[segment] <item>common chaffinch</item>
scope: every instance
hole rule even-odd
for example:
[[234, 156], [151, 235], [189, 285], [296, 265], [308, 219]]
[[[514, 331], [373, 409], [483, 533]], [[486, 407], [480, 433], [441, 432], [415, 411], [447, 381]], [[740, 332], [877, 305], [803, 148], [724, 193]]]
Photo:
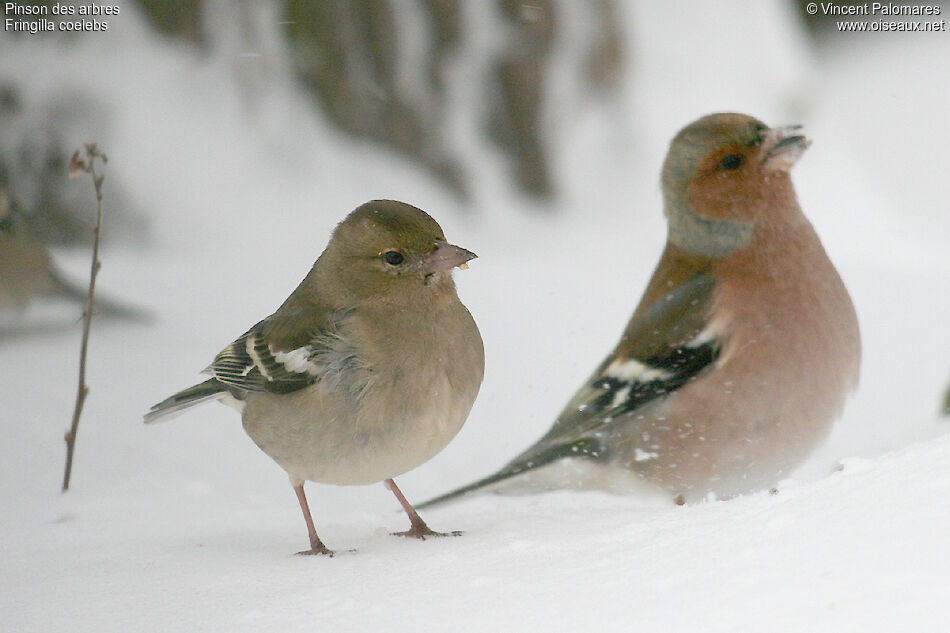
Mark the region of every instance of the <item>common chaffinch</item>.
[[[61, 299], [85, 306], [88, 300], [88, 289], [65, 278], [55, 264], [45, 243], [31, 230], [22, 211], [15, 208], [6, 191], [0, 185], [0, 313], [15, 314], [21, 312], [33, 301], [39, 299]], [[148, 317], [146, 312], [123, 304], [97, 293], [94, 304], [96, 314], [128, 318], [143, 319]]]
[[326, 248], [302, 282], [276, 312], [262, 320], [218, 354], [206, 371], [213, 377], [154, 405], [144, 418], [147, 423], [209, 400], [222, 400], [241, 411], [244, 429], [254, 442], [289, 474], [308, 528], [310, 548], [301, 554], [332, 554], [316, 534], [304, 491], [304, 481], [356, 486], [384, 480], [409, 517], [412, 528], [399, 534], [423, 539], [434, 534], [403, 495], [392, 478], [422, 464], [442, 450], [463, 426], [479, 390], [484, 370], [484, 350], [478, 327], [457, 295], [451, 269], [464, 267], [476, 254], [447, 242], [438, 223], [422, 210], [398, 201], [375, 200], [358, 207], [337, 226]]
[[[797, 201], [789, 171], [810, 143], [797, 126], [771, 128], [747, 115], [723, 113], [703, 117], [681, 130], [673, 140], [661, 174], [668, 240], [657, 267], [617, 346], [571, 399], [546, 435], [493, 475], [422, 505], [439, 502], [532, 471], [531, 488], [572, 486], [631, 490], [645, 484], [670, 494], [679, 504], [712, 496], [723, 498], [771, 486], [803, 460], [828, 432], [858, 378], [860, 351], [859, 325], [849, 294]], [[570, 458], [576, 468], [537, 469]], [[569, 483], [553, 479], [566, 473], [573, 478]]]
[[27, 228], [13, 212], [9, 198], [4, 190], [0, 189], [0, 309], [11, 312], [21, 311], [34, 297], [52, 293], [56, 285], [51, 259], [45, 245], [33, 236]]

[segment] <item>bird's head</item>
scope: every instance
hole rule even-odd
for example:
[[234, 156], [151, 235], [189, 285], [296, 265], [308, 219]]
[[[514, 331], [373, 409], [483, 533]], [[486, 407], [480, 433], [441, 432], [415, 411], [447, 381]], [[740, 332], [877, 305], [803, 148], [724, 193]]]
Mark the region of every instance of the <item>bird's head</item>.
[[358, 301], [372, 298], [398, 300], [414, 296], [420, 292], [454, 290], [451, 272], [456, 267], [466, 267], [467, 262], [476, 257], [474, 253], [447, 242], [439, 224], [425, 212], [411, 205], [391, 200], [375, 200], [362, 205], [347, 216], [336, 228], [320, 264], [328, 268], [327, 272], [346, 288], [346, 294]]
[[748, 243], [754, 228], [761, 221], [775, 219], [770, 216], [798, 206], [788, 172], [811, 142], [801, 132], [801, 126], [770, 128], [755, 118], [743, 114], [719, 113], [703, 117], [683, 128], [673, 139], [664, 164], [662, 178], [665, 211], [669, 224], [670, 240], [687, 251], [712, 257], [723, 257]]

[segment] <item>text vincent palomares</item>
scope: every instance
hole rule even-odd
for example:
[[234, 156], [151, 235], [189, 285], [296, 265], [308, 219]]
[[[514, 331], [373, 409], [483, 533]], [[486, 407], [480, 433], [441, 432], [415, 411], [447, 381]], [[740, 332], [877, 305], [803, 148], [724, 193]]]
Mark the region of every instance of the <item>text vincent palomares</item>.
[[822, 15], [862, 15], [866, 16], [873, 15], [904, 16], [935, 16], [941, 14], [941, 7], [936, 5], [903, 5], [879, 3], [849, 4], [824, 3], [819, 3]]

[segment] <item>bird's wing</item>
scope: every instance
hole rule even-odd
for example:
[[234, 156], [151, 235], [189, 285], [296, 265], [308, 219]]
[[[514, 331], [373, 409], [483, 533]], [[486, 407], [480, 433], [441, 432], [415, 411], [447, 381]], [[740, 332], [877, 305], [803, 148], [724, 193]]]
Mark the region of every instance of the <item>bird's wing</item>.
[[716, 361], [721, 344], [708, 326], [716, 282], [708, 273], [710, 260], [685, 254], [668, 246], [641, 301], [616, 348], [576, 393], [561, 413], [548, 433], [495, 474], [423, 504], [428, 505], [442, 502], [567, 457], [605, 458], [608, 448], [606, 440], [611, 426], [620, 416], [628, 417], [646, 404], [674, 392]]
[[707, 328], [707, 310], [716, 282], [706, 274], [700, 274], [663, 296], [632, 320], [621, 342], [570, 400], [545, 438], [583, 434], [610, 422], [615, 417], [638, 409], [647, 403], [677, 390], [715, 361], [719, 352], [720, 344], [714, 333]]
[[333, 374], [339, 373], [354, 356], [345, 339], [339, 335], [338, 326], [346, 313], [326, 313], [315, 307], [299, 307], [295, 309], [283, 309], [258, 323], [219, 353], [211, 365], [204, 371], [230, 387], [253, 392], [289, 393], [306, 387]]

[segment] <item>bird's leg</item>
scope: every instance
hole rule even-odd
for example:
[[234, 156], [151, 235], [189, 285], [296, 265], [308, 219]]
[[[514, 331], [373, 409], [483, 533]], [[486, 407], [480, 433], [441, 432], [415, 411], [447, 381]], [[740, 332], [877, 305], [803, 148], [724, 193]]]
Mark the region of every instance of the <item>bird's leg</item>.
[[307, 526], [311, 549], [297, 552], [298, 555], [324, 555], [333, 556], [334, 552], [326, 547], [322, 542], [316, 533], [309, 507], [304, 491], [303, 482], [298, 483], [293, 483], [293, 487], [297, 496]]
[[393, 535], [417, 538], [423, 540], [427, 537], [446, 536], [458, 536], [463, 533], [460, 531], [454, 531], [446, 533], [436, 532], [430, 529], [414, 508], [408, 501], [396, 484], [393, 479], [387, 479], [384, 483], [389, 490], [392, 491], [408, 516], [411, 523], [411, 527], [408, 531], [394, 533]]

